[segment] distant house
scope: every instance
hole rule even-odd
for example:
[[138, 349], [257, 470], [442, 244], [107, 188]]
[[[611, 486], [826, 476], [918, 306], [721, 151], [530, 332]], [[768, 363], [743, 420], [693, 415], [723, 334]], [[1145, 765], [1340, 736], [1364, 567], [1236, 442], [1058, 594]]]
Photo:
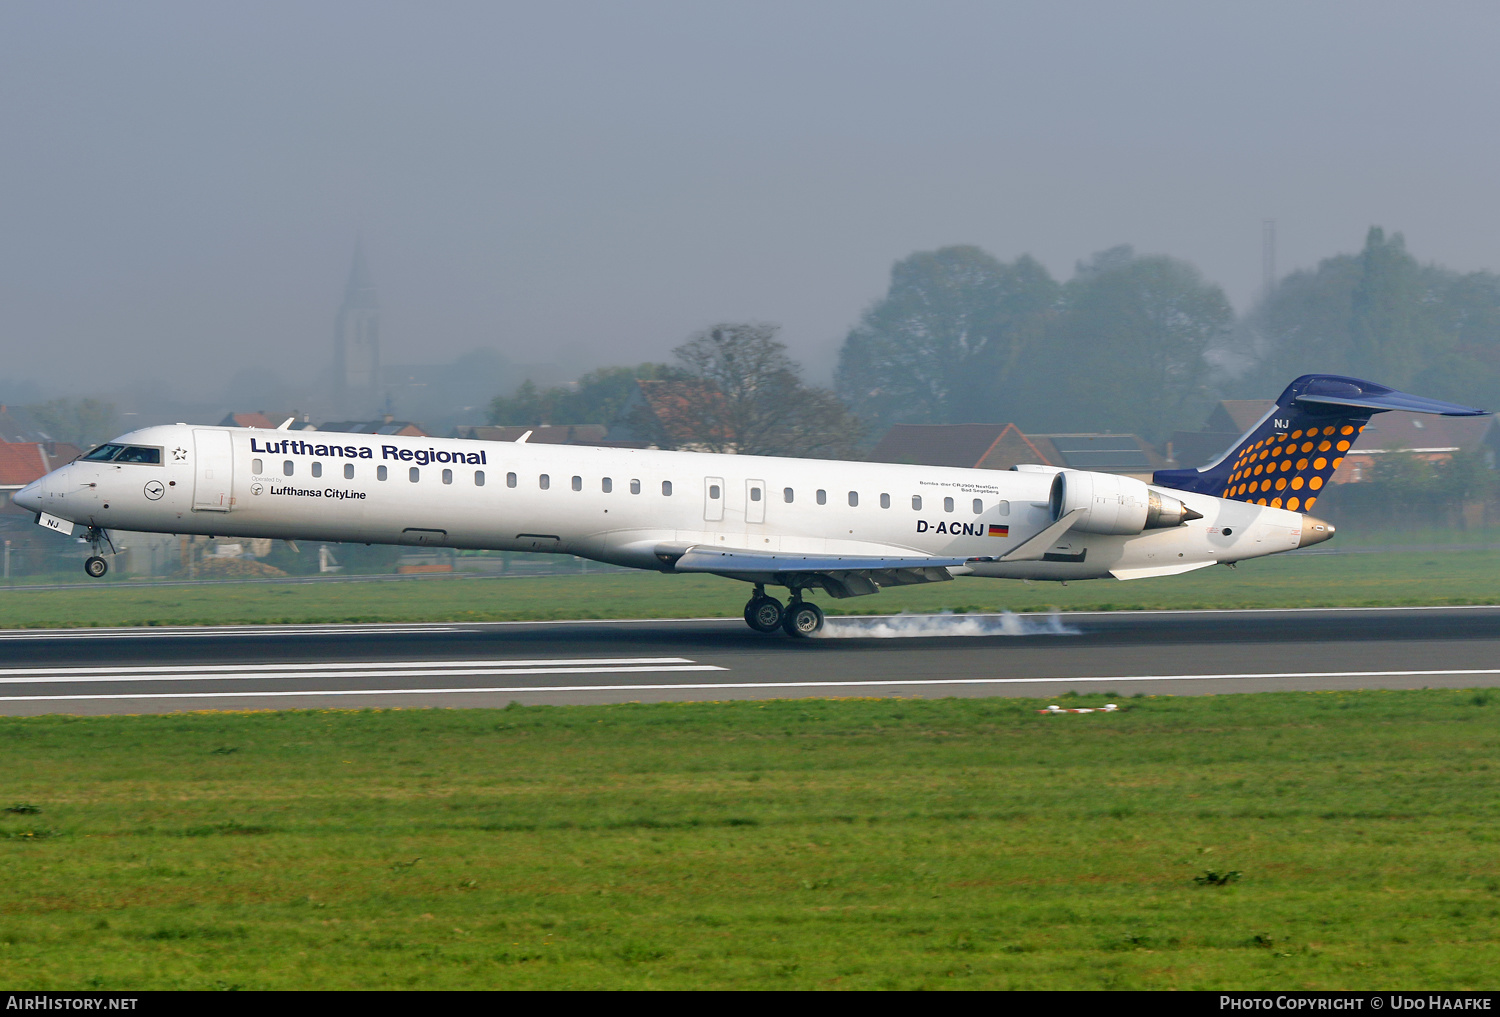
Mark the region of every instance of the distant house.
[[14, 492], [78, 457], [83, 450], [65, 442], [0, 442], [0, 508], [9, 507]]
[[1165, 465], [1165, 460], [1139, 436], [1124, 434], [1025, 434], [1012, 423], [1000, 424], [894, 425], [870, 454], [870, 461], [986, 469], [1007, 470], [1016, 465], [1032, 464], [1118, 474], [1149, 480], [1152, 473]]
[[[217, 426], [269, 429], [280, 429], [281, 422], [295, 417], [295, 414], [268, 414], [264, 410], [248, 413], [229, 413]], [[285, 429], [295, 431], [311, 431], [319, 429], [304, 416], [300, 419], [292, 419]]]
[[1444, 462], [1460, 451], [1480, 454], [1491, 469], [1496, 466], [1496, 455], [1500, 448], [1500, 431], [1496, 427], [1494, 416], [1450, 417], [1394, 411], [1374, 415], [1358, 437], [1331, 479], [1334, 484], [1369, 482], [1372, 478], [1373, 467], [1383, 458], [1393, 455], [1410, 455], [1431, 462]]
[[1186, 469], [1212, 464], [1241, 437], [1252, 429], [1277, 404], [1271, 399], [1252, 400], [1222, 400], [1211, 413], [1202, 431], [1175, 431], [1167, 447], [1167, 460]]
[[277, 423], [272, 421], [263, 411], [246, 413], [229, 413], [220, 421], [218, 426], [227, 427], [257, 428], [270, 430], [276, 428]]
[[462, 425], [455, 428], [447, 437], [464, 439], [509, 442], [514, 442], [529, 431], [528, 443], [545, 444], [606, 445], [607, 426], [600, 424], [541, 424], [532, 426], [516, 425]]
[[417, 423], [406, 421], [397, 421], [388, 416], [381, 420], [371, 421], [330, 421], [322, 423], [318, 429], [325, 431], [378, 435], [429, 436]]
[[[936, 425], [904, 424], [891, 427], [868, 457], [870, 461], [966, 468], [1008, 468], [1016, 462], [1044, 463], [1045, 456], [1012, 424], [968, 424]], [[1004, 467], [985, 467], [986, 460], [1008, 460]]]

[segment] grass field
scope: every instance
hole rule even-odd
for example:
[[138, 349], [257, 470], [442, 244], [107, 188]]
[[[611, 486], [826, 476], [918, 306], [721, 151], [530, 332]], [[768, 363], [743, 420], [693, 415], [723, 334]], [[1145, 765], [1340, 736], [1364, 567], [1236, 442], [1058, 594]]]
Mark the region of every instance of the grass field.
[[0, 719], [0, 773], [9, 810], [0, 815], [0, 982], [14, 989], [281, 987], [867, 987], [1490, 988], [1500, 965], [1500, 693], [1436, 691], [1125, 698], [1123, 713], [1042, 716], [1025, 700], [827, 700], [439, 711], [319, 712]]
[[[183, 585], [115, 584], [56, 590], [0, 589], [0, 627], [23, 627], [203, 624], [537, 620], [581, 618], [738, 617], [750, 590], [748, 585], [715, 577], [618, 572], [600, 575], [501, 579], [431, 578], [393, 582], [238, 583]], [[1182, 576], [1122, 583], [1112, 580], [1060, 584], [971, 579], [885, 591], [875, 596], [833, 602], [821, 594], [815, 598], [832, 614], [1011, 610], [1015, 611], [1235, 607], [1280, 607], [1500, 603], [1500, 551], [1453, 552], [1436, 549], [1382, 554], [1286, 555], [1243, 563], [1236, 570], [1215, 567]]]

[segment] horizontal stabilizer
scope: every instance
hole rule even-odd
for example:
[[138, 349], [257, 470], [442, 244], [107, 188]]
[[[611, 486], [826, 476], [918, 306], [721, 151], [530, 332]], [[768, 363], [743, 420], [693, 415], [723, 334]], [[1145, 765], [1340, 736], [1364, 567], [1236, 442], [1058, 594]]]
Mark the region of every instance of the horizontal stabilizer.
[[1287, 386], [1272, 408], [1216, 462], [1194, 469], [1156, 470], [1152, 482], [1162, 487], [1297, 511], [1311, 511], [1322, 489], [1329, 483], [1372, 415], [1395, 410], [1449, 416], [1481, 416], [1488, 411], [1405, 393], [1370, 381], [1338, 375], [1304, 375]]

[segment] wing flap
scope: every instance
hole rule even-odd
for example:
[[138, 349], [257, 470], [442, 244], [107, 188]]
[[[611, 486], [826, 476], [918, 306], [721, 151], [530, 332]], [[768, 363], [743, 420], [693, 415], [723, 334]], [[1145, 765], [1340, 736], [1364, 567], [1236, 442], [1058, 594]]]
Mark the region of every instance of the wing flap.
[[1120, 581], [1176, 575], [1182, 574], [1217, 564], [1215, 560], [1194, 562], [1151, 567], [1114, 569], [1110, 570], [1113, 577]]
[[800, 554], [733, 549], [705, 548], [694, 545], [675, 560], [675, 571], [753, 573], [839, 572], [850, 571], [932, 569], [962, 566], [968, 559], [964, 557], [887, 556]]

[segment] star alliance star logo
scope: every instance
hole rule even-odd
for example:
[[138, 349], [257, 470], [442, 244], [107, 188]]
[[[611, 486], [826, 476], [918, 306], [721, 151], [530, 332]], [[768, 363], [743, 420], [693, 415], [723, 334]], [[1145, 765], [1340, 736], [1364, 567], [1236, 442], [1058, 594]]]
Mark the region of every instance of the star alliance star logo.
[[187, 460], [187, 450], [183, 448], [179, 447], [173, 450], [174, 461], [181, 462]]

